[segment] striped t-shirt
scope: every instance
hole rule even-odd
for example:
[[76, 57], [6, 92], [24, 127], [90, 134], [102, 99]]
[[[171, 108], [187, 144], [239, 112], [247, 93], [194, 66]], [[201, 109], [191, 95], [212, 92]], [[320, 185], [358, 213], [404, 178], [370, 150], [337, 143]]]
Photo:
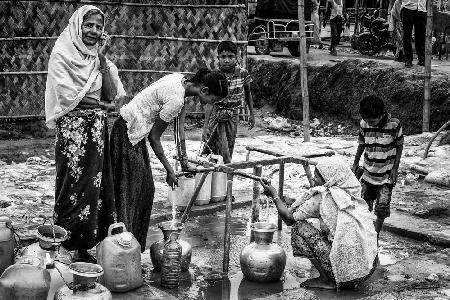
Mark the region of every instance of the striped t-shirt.
[[220, 108], [225, 109], [237, 109], [242, 106], [245, 106], [245, 95], [244, 86], [252, 82], [252, 79], [247, 70], [236, 65], [235, 70], [232, 74], [227, 74], [228, 84], [228, 96], [219, 102], [214, 103]]
[[378, 125], [374, 127], [370, 126], [362, 119], [360, 123], [360, 129], [358, 143], [365, 145], [364, 160], [364, 171], [361, 180], [374, 185], [380, 185], [389, 183], [389, 177], [394, 164], [397, 152], [397, 147], [402, 145], [404, 140], [401, 125], [399, 120], [391, 117], [387, 112]]

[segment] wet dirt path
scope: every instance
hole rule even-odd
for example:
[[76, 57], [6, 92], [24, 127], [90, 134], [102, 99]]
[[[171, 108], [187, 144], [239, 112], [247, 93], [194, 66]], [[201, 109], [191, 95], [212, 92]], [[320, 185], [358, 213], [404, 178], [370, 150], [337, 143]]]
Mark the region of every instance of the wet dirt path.
[[[443, 249], [427, 244], [419, 244], [415, 241], [385, 232], [382, 233], [380, 243], [380, 265], [373, 276], [356, 290], [339, 292], [333, 291], [307, 290], [300, 287], [301, 282], [309, 278], [317, 277], [318, 273], [311, 265], [308, 259], [299, 257], [293, 257], [290, 242], [290, 227], [284, 226], [282, 232], [276, 232], [273, 240], [283, 247], [287, 255], [287, 262], [284, 274], [280, 282], [260, 284], [245, 280], [240, 270], [239, 255], [242, 248], [248, 244], [250, 234], [249, 227], [250, 208], [233, 211], [231, 230], [230, 272], [228, 278], [222, 278], [221, 273], [223, 250], [224, 213], [220, 212], [212, 215], [193, 218], [187, 223], [181, 238], [191, 244], [193, 248], [191, 267], [189, 273], [185, 272], [182, 276], [181, 284], [179, 290], [169, 290], [160, 288], [160, 273], [153, 273], [148, 250], [143, 253], [143, 264], [145, 272], [145, 286], [137, 290], [123, 294], [114, 294], [114, 299], [181, 299], [367, 299], [376, 296], [382, 297], [377, 299], [392, 299], [389, 294], [396, 294], [417, 289], [416, 294], [420, 294], [420, 299], [429, 293], [438, 295], [450, 287], [446, 273], [450, 278], [450, 267], [440, 264], [434, 265], [434, 269], [444, 272], [438, 282], [430, 282], [422, 278], [431, 271], [426, 268], [434, 264], [427, 260], [426, 255], [438, 255]], [[409, 260], [425, 262], [424, 273], [410, 274], [402, 265]], [[162, 233], [153, 225], [149, 231], [147, 242], [149, 246], [154, 242], [162, 239]], [[268, 220], [277, 223], [276, 209], [271, 207]]]

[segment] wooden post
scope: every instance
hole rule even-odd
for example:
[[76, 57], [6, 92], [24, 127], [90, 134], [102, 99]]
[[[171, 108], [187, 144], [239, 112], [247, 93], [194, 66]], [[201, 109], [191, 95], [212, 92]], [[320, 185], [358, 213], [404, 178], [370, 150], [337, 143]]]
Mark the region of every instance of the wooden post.
[[426, 27], [425, 50], [425, 55], [424, 78], [424, 91], [423, 114], [423, 132], [430, 132], [430, 111], [431, 89], [431, 67], [432, 45], [432, 29], [433, 15], [432, 0], [427, 0], [427, 20]]
[[298, 0], [298, 14], [299, 28], [300, 44], [299, 48], [300, 54], [300, 70], [301, 88], [301, 92], [303, 107], [303, 124], [304, 142], [310, 142], [310, 128], [309, 105], [308, 83], [307, 80], [306, 47], [305, 25], [304, 18], [304, 0]]
[[[252, 208], [251, 223], [258, 222], [259, 220], [259, 199], [260, 193], [259, 186], [259, 182], [255, 181], [253, 183], [253, 191]], [[257, 176], [261, 176], [262, 172], [262, 165], [258, 165], [254, 167], [253, 175]], [[254, 239], [254, 236], [252, 231], [252, 233], [250, 239], [251, 243]]]
[[312, 174], [308, 163], [304, 163], [303, 166], [306, 176], [310, 185], [310, 187], [313, 187], [314, 186], [314, 182]]
[[[284, 194], [283, 190], [284, 182], [285, 169], [285, 165], [284, 163], [280, 163], [279, 170], [279, 188], [278, 190], [279, 198], [283, 200]], [[278, 230], [281, 231], [282, 229], [282, 220], [279, 214], [278, 217]]]
[[228, 275], [229, 267], [230, 242], [231, 215], [232, 205], [232, 192], [233, 178], [233, 174], [227, 174], [227, 188], [226, 207], [225, 226], [224, 241], [224, 245], [223, 268], [223, 273]]

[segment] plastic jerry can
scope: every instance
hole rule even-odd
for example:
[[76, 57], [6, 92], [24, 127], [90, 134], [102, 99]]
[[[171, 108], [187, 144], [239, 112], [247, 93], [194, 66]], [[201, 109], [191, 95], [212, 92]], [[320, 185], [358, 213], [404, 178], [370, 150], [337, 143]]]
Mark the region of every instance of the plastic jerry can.
[[[134, 236], [126, 230], [124, 223], [120, 222], [109, 226], [108, 235], [102, 242], [98, 244], [96, 249], [97, 253], [97, 261], [104, 271], [104, 284], [111, 292], [125, 292], [140, 287], [143, 283], [141, 260], [141, 246]], [[122, 232], [117, 234], [113, 234], [112, 230], [122, 228]]]

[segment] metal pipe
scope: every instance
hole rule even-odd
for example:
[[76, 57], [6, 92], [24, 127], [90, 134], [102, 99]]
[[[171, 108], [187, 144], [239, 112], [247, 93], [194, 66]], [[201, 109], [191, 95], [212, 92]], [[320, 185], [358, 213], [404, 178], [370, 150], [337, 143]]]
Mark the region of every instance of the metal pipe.
[[248, 174], [242, 171], [237, 170], [227, 165], [217, 165], [213, 163], [209, 162], [199, 161], [188, 159], [189, 162], [196, 163], [205, 167], [204, 169], [199, 169], [193, 172], [179, 172], [175, 175], [178, 177], [185, 175], [196, 173], [211, 172], [211, 171], [220, 172], [237, 175], [243, 177], [258, 181], [259, 181], [266, 178], [263, 177], [255, 176], [251, 174]]
[[[286, 155], [284, 154], [270, 150], [260, 148], [252, 146], [248, 146], [247, 145], [246, 150], [250, 151], [254, 151], [259, 152], [265, 154], [272, 155], [276, 157], [281, 157]], [[300, 155], [301, 158], [305, 158], [306, 159], [314, 157], [327, 156], [331, 156], [335, 154], [336, 153], [332, 150], [325, 150], [325, 151], [317, 153], [311, 154]]]
[[[259, 182], [254, 181], [253, 184], [253, 192], [252, 205], [252, 209], [251, 222], [254, 223], [259, 221], [259, 199], [260, 193], [259, 186]], [[262, 166], [260, 165], [256, 165], [253, 170], [253, 174], [260, 177], [262, 173]], [[254, 239], [253, 231], [251, 235], [250, 241], [251, 243]]]
[[227, 174], [227, 188], [226, 209], [225, 222], [224, 243], [223, 266], [223, 273], [228, 274], [229, 268], [230, 243], [231, 216], [232, 204], [232, 194], [233, 178], [233, 174]]

